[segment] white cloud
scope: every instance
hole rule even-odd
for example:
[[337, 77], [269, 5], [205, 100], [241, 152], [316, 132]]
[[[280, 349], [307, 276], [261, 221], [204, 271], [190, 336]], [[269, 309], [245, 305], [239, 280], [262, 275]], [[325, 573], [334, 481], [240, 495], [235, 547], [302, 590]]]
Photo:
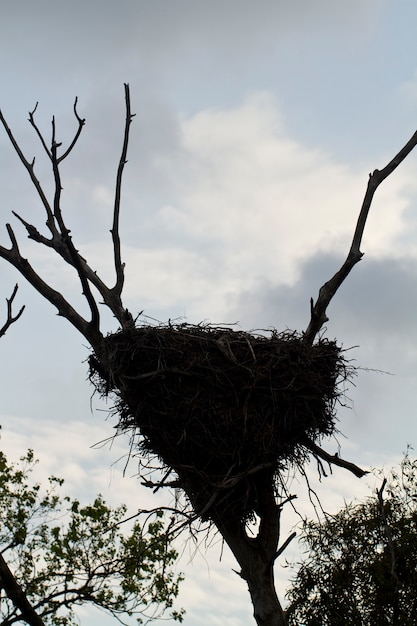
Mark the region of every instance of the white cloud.
[[[161, 187], [167, 175], [175, 184], [172, 203], [160, 205], [156, 213], [139, 222], [142, 232], [148, 232], [146, 248], [124, 247], [124, 257], [127, 263], [127, 293], [138, 298], [138, 308], [151, 307], [171, 309], [172, 316], [185, 314], [197, 319], [222, 318], [229, 302], [239, 293], [263, 281], [279, 284], [294, 283], [299, 274], [300, 263], [317, 251], [336, 252], [342, 257], [347, 254], [367, 183], [369, 164], [350, 165], [336, 162], [321, 150], [304, 145], [292, 139], [285, 127], [279, 105], [268, 93], [254, 93], [236, 108], [208, 109], [181, 121], [181, 147], [161, 170]], [[414, 186], [412, 169], [400, 168], [377, 191], [365, 231], [362, 249], [375, 258], [415, 253], [415, 245], [411, 240], [399, 250], [398, 241], [407, 231], [410, 193]]]

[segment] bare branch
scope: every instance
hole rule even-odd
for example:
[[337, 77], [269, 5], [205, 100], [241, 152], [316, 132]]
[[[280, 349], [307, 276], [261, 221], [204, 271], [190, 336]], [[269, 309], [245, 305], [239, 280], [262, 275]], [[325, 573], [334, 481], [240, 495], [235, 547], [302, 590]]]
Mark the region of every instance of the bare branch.
[[22, 306], [17, 315], [13, 316], [12, 307], [14, 298], [15, 298], [18, 289], [18, 285], [16, 284], [10, 297], [10, 298], [6, 299], [7, 305], [7, 318], [5, 323], [1, 329], [0, 327], [0, 337], [4, 336], [10, 326], [19, 319], [25, 309], [25, 305]]
[[61, 208], [61, 197], [62, 187], [59, 166], [59, 159], [57, 155], [57, 149], [62, 145], [56, 141], [55, 117], [52, 117], [52, 144], [51, 149], [53, 173], [55, 182], [54, 205], [54, 216], [58, 224], [59, 230], [65, 247], [68, 251], [72, 262], [71, 263], [76, 270], [80, 279], [83, 294], [86, 298], [91, 312], [91, 325], [99, 334], [100, 317], [96, 301], [91, 291], [89, 282], [83, 267], [80, 261], [80, 256], [78, 252], [75, 248], [70, 235], [70, 231], [66, 226], [63, 219]]
[[343, 468], [348, 470], [352, 473], [359, 478], [364, 476], [370, 472], [363, 470], [354, 464], [350, 462], [343, 460], [338, 454], [331, 455], [310, 440], [306, 438], [304, 445], [312, 452], [314, 456], [322, 459], [327, 462], [331, 466], [332, 464]]
[[78, 122], [78, 128], [74, 137], [70, 145], [63, 155], [59, 156], [58, 163], [59, 163], [65, 159], [70, 153], [74, 147], [77, 142], [80, 135], [82, 131], [82, 129], [85, 124], [85, 118], [81, 118], [78, 114], [77, 109], [78, 97], [75, 98], [73, 109], [74, 114]]
[[121, 251], [119, 231], [119, 219], [123, 171], [126, 161], [129, 138], [130, 125], [134, 116], [131, 112], [129, 84], [125, 83], [124, 86], [125, 92], [126, 116], [123, 145], [117, 173], [114, 207], [113, 220], [113, 225], [111, 231], [113, 242], [115, 270], [116, 272], [116, 282], [113, 291], [120, 298], [124, 282], [124, 266], [121, 260]]
[[[39, 128], [35, 122], [35, 120], [34, 116], [36, 112], [38, 106], [38, 102], [36, 102], [34, 109], [31, 111], [29, 111], [29, 116], [28, 120], [31, 125], [34, 129], [49, 159], [52, 159], [52, 155]], [[33, 164], [34, 166], [34, 162], [33, 160]]]
[[[59, 163], [65, 159], [70, 153], [76, 144], [81, 133], [82, 129], [85, 124], [85, 119], [81, 118], [78, 114], [77, 109], [78, 98], [76, 96], [73, 108], [74, 114], [78, 123], [78, 127], [73, 139], [71, 143], [67, 149], [64, 154], [59, 157], [58, 162]], [[45, 151], [49, 158], [52, 160], [52, 152], [48, 147], [44, 138], [35, 121], [35, 117], [34, 116], [38, 106], [38, 101], [33, 110], [29, 112], [29, 116], [28, 120], [38, 136]]]
[[28, 173], [41, 199], [47, 214], [46, 224], [52, 236], [50, 238], [41, 234], [36, 227], [14, 212], [14, 214], [25, 227], [29, 238], [52, 249], [77, 271], [82, 288], [82, 292], [88, 303], [91, 313], [91, 323], [87, 321], [73, 309], [62, 295], [47, 285], [21, 255], [15, 235], [10, 225], [6, 225], [13, 246], [9, 249], [0, 246], [0, 255], [17, 267], [36, 289], [58, 308], [59, 314], [68, 318], [71, 323], [79, 329], [89, 341], [93, 339], [100, 344], [103, 337], [99, 329], [100, 319], [97, 303], [91, 291], [91, 284], [95, 287], [103, 298], [104, 304], [108, 306], [123, 328], [134, 325], [133, 316], [123, 307], [121, 296], [124, 280], [124, 267], [121, 261], [119, 229], [119, 222], [122, 176], [127, 154], [130, 124], [133, 117], [130, 110], [129, 86], [125, 84], [126, 120], [123, 147], [117, 175], [112, 234], [116, 275], [116, 282], [113, 288], [109, 288], [89, 265], [74, 246], [70, 232], [65, 223], [61, 207], [62, 188], [59, 164], [70, 154], [76, 144], [86, 121], [77, 112], [77, 97], [73, 109], [79, 126], [68, 148], [60, 157], [58, 151], [62, 144], [57, 141], [55, 117], [52, 118], [52, 128], [51, 149], [47, 147], [46, 142], [35, 121], [36, 106], [29, 114], [29, 120], [52, 164], [54, 183], [54, 197], [52, 207], [34, 173], [34, 160], [30, 163], [25, 157], [0, 111], [0, 118], [13, 147]]
[[49, 239], [41, 234], [36, 227], [25, 220], [19, 214], [12, 210], [12, 214], [24, 225], [26, 229], [28, 234], [28, 238], [29, 238], [48, 247], [53, 247], [53, 239]]
[[[34, 172], [34, 165], [35, 161], [34, 158], [31, 163], [26, 159], [23, 153], [13, 135], [0, 109], [0, 120], [18, 156], [28, 173], [46, 211], [48, 217], [47, 224], [52, 233], [54, 232], [53, 213], [51, 207], [41, 186]], [[36, 110], [36, 106], [34, 111]]]
[[326, 313], [327, 307], [337, 291], [356, 263], [360, 261], [363, 255], [360, 250], [360, 246], [366, 222], [372, 201], [377, 188], [399, 165], [417, 145], [417, 131], [407, 143], [389, 163], [381, 170], [376, 170], [370, 175], [365, 195], [357, 222], [355, 231], [350, 250], [346, 259], [339, 271], [328, 281], [320, 288], [318, 297], [315, 304], [312, 298], [310, 302], [311, 314], [311, 318], [308, 327], [304, 334], [304, 341], [312, 344], [319, 331], [328, 320]]
[[100, 347], [102, 338], [101, 333], [81, 316], [60, 293], [51, 287], [37, 274], [28, 261], [20, 253], [14, 233], [10, 225], [7, 223], [7, 229], [13, 245], [10, 249], [0, 246], [0, 255], [16, 268], [37, 291], [58, 309], [58, 314], [64, 317], [74, 325], [94, 347]]
[[[12, 245], [11, 249], [3, 249], [3, 247], [0, 247], [0, 251], [3, 252], [9, 252], [11, 253], [20, 255], [19, 246], [18, 248], [18, 243], [13, 230], [10, 224], [6, 224], [6, 228], [8, 232]], [[6, 258], [6, 256], [3, 257]]]

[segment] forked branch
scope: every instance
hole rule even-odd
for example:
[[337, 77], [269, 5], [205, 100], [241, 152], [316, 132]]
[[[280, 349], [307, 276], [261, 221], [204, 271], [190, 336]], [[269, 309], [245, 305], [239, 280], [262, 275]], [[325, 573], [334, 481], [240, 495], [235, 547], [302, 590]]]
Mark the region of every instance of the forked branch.
[[355, 475], [356, 477], [361, 478], [370, 472], [363, 470], [355, 464], [345, 460], [341, 458], [338, 454], [332, 455], [323, 450], [323, 449], [309, 439], [307, 437], [304, 443], [306, 448], [310, 450], [310, 451], [316, 459], [320, 459], [325, 461], [329, 464], [330, 468], [332, 464], [346, 469]]
[[54, 186], [54, 196], [52, 202], [49, 201], [34, 171], [35, 159], [29, 161], [25, 156], [1, 112], [0, 119], [14, 149], [28, 173], [45, 209], [46, 215], [46, 225], [49, 232], [47, 236], [39, 232], [35, 226], [13, 211], [13, 213], [24, 226], [30, 239], [52, 249], [64, 260], [76, 270], [81, 284], [83, 294], [87, 301], [92, 316], [89, 322], [81, 316], [59, 292], [55, 290], [41, 278], [26, 259], [21, 255], [16, 237], [12, 227], [8, 224], [7, 229], [12, 244], [10, 248], [0, 247], [0, 255], [16, 267], [35, 288], [41, 294], [57, 307], [59, 314], [68, 319], [87, 339], [95, 350], [99, 351], [103, 336], [100, 327], [100, 317], [97, 302], [92, 291], [92, 287], [96, 288], [105, 303], [123, 328], [133, 325], [134, 321], [128, 310], [124, 308], [121, 297], [124, 281], [124, 265], [121, 258], [121, 249], [119, 231], [120, 207], [123, 169], [126, 163], [129, 138], [129, 131], [133, 116], [131, 112], [129, 86], [125, 83], [126, 118], [122, 151], [117, 173], [112, 227], [111, 231], [113, 246], [116, 279], [113, 287], [108, 287], [76, 249], [62, 213], [61, 204], [62, 189], [60, 165], [71, 153], [81, 134], [86, 121], [77, 113], [77, 98], [74, 103], [74, 114], [77, 121], [77, 129], [68, 147], [59, 155], [62, 144], [57, 140], [55, 117], [52, 118], [52, 127], [51, 146], [49, 147], [35, 120], [36, 106], [29, 114], [29, 122], [35, 131], [52, 166]]
[[369, 212], [374, 195], [379, 185], [389, 176], [417, 145], [417, 131], [392, 160], [381, 170], [375, 170], [369, 177], [367, 188], [357, 222], [350, 250], [344, 263], [336, 274], [320, 288], [318, 297], [315, 303], [312, 298], [310, 302], [311, 312], [311, 318], [308, 326], [304, 334], [304, 341], [311, 344], [313, 343], [317, 335], [323, 326], [328, 320], [326, 310], [330, 302], [341, 285], [356, 263], [360, 261], [364, 253], [360, 252], [360, 247], [363, 234]]
[[7, 306], [7, 318], [5, 323], [0, 329], [0, 337], [4, 336], [10, 326], [18, 320], [22, 314], [25, 308], [24, 304], [16, 315], [13, 315], [13, 302], [15, 297], [18, 290], [18, 285], [16, 284], [10, 297], [11, 298], [6, 298]]

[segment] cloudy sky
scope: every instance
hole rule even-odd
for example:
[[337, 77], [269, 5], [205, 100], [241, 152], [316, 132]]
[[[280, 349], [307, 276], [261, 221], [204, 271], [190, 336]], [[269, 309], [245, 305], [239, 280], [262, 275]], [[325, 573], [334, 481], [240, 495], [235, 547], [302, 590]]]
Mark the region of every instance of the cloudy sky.
[[[63, 167], [63, 208], [78, 247], [103, 278], [112, 282], [112, 260], [109, 233], [115, 175], [121, 147], [124, 118], [123, 82], [130, 83], [134, 119], [124, 185], [121, 228], [126, 275], [125, 303], [134, 314], [142, 310], [151, 318], [238, 324], [243, 328], [306, 329], [309, 317], [309, 300], [340, 266], [347, 254], [370, 170], [383, 167], [417, 129], [417, 6], [413, 0], [315, 0], [273, 1], [225, 0], [49, 1], [3, 3], [0, 25], [0, 107], [30, 160], [36, 154], [37, 174], [49, 191], [51, 174], [26, 118], [38, 100], [38, 124], [49, 134], [51, 116], [55, 114], [60, 138], [68, 142], [76, 127], [72, 114], [73, 97], [79, 96], [78, 111], [88, 121], [75, 151]], [[328, 311], [327, 337], [340, 341], [360, 368], [340, 415], [342, 455], [366, 467], [388, 466], [399, 460], [408, 443], [417, 446], [416, 408], [417, 324], [417, 151], [378, 189], [362, 242], [363, 259], [342, 287]], [[154, 501], [133, 476], [134, 466], [124, 474], [127, 439], [110, 446], [93, 446], [113, 434], [112, 421], [86, 381], [88, 348], [82, 338], [7, 265], [0, 262], [2, 303], [19, 281], [17, 305], [26, 304], [24, 316], [1, 341], [1, 447], [14, 459], [31, 445], [41, 459], [41, 477], [53, 473], [65, 478], [69, 493], [90, 499], [99, 491], [116, 504], [125, 501], [132, 510]], [[215, 543], [210, 549], [185, 546], [179, 566], [186, 574], [181, 600], [188, 611], [185, 623], [191, 626], [250, 624], [251, 608], [243, 582], [230, 571], [234, 561]], [[13, 221], [12, 209], [42, 228], [45, 217], [27, 178], [3, 131], [0, 135], [0, 181], [2, 222]], [[14, 223], [23, 251], [59, 291], [84, 310], [76, 278], [51, 256], [28, 241], [20, 225]], [[346, 500], [365, 493], [371, 484], [338, 471], [318, 486], [325, 509], [334, 510]], [[281, 596], [289, 570], [276, 566]], [[82, 613], [83, 624], [103, 624], [103, 617]], [[333, 454], [338, 448], [334, 439], [324, 445]], [[303, 508], [303, 487], [293, 480]], [[4, 226], [0, 244], [9, 246]], [[115, 328], [110, 318], [104, 331]], [[289, 514], [285, 529], [295, 522]]]

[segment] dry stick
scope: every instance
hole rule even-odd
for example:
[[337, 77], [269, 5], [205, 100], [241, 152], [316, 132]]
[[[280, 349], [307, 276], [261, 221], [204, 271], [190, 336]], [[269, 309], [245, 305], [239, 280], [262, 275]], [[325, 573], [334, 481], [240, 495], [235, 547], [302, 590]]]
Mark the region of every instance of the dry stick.
[[120, 298], [124, 282], [124, 265], [121, 260], [121, 251], [119, 231], [120, 204], [121, 198], [122, 180], [124, 167], [127, 162], [127, 153], [129, 138], [130, 125], [134, 116], [131, 112], [129, 84], [125, 83], [124, 86], [125, 92], [126, 116], [123, 145], [117, 173], [116, 184], [113, 219], [113, 225], [111, 231], [113, 243], [114, 255], [114, 260], [116, 275], [116, 283], [112, 290], [116, 295]]
[[78, 114], [77, 109], [78, 96], [75, 99], [73, 108], [74, 114], [78, 122], [78, 128], [74, 137], [71, 143], [65, 152], [59, 157], [58, 162], [59, 163], [65, 159], [70, 153], [76, 144], [81, 133], [82, 129], [85, 124], [85, 118], [81, 118]]
[[386, 167], [381, 170], [377, 170], [370, 174], [366, 192], [356, 226], [354, 235], [349, 253], [344, 263], [337, 273], [327, 282], [320, 288], [318, 297], [316, 303], [311, 299], [310, 303], [311, 307], [311, 318], [308, 327], [304, 334], [303, 339], [306, 343], [313, 343], [317, 334], [328, 319], [326, 315], [326, 309], [336, 292], [357, 262], [362, 258], [363, 254], [360, 250], [361, 241], [369, 211], [375, 192], [379, 185], [389, 176], [417, 145], [417, 131], [407, 143], [389, 163]]
[[18, 284], [16, 284], [10, 298], [6, 298], [7, 306], [7, 318], [5, 323], [0, 330], [0, 337], [4, 336], [10, 326], [19, 319], [25, 309], [25, 305], [23, 305], [17, 315], [13, 316], [12, 309], [13, 301], [16, 295], [18, 288]]

